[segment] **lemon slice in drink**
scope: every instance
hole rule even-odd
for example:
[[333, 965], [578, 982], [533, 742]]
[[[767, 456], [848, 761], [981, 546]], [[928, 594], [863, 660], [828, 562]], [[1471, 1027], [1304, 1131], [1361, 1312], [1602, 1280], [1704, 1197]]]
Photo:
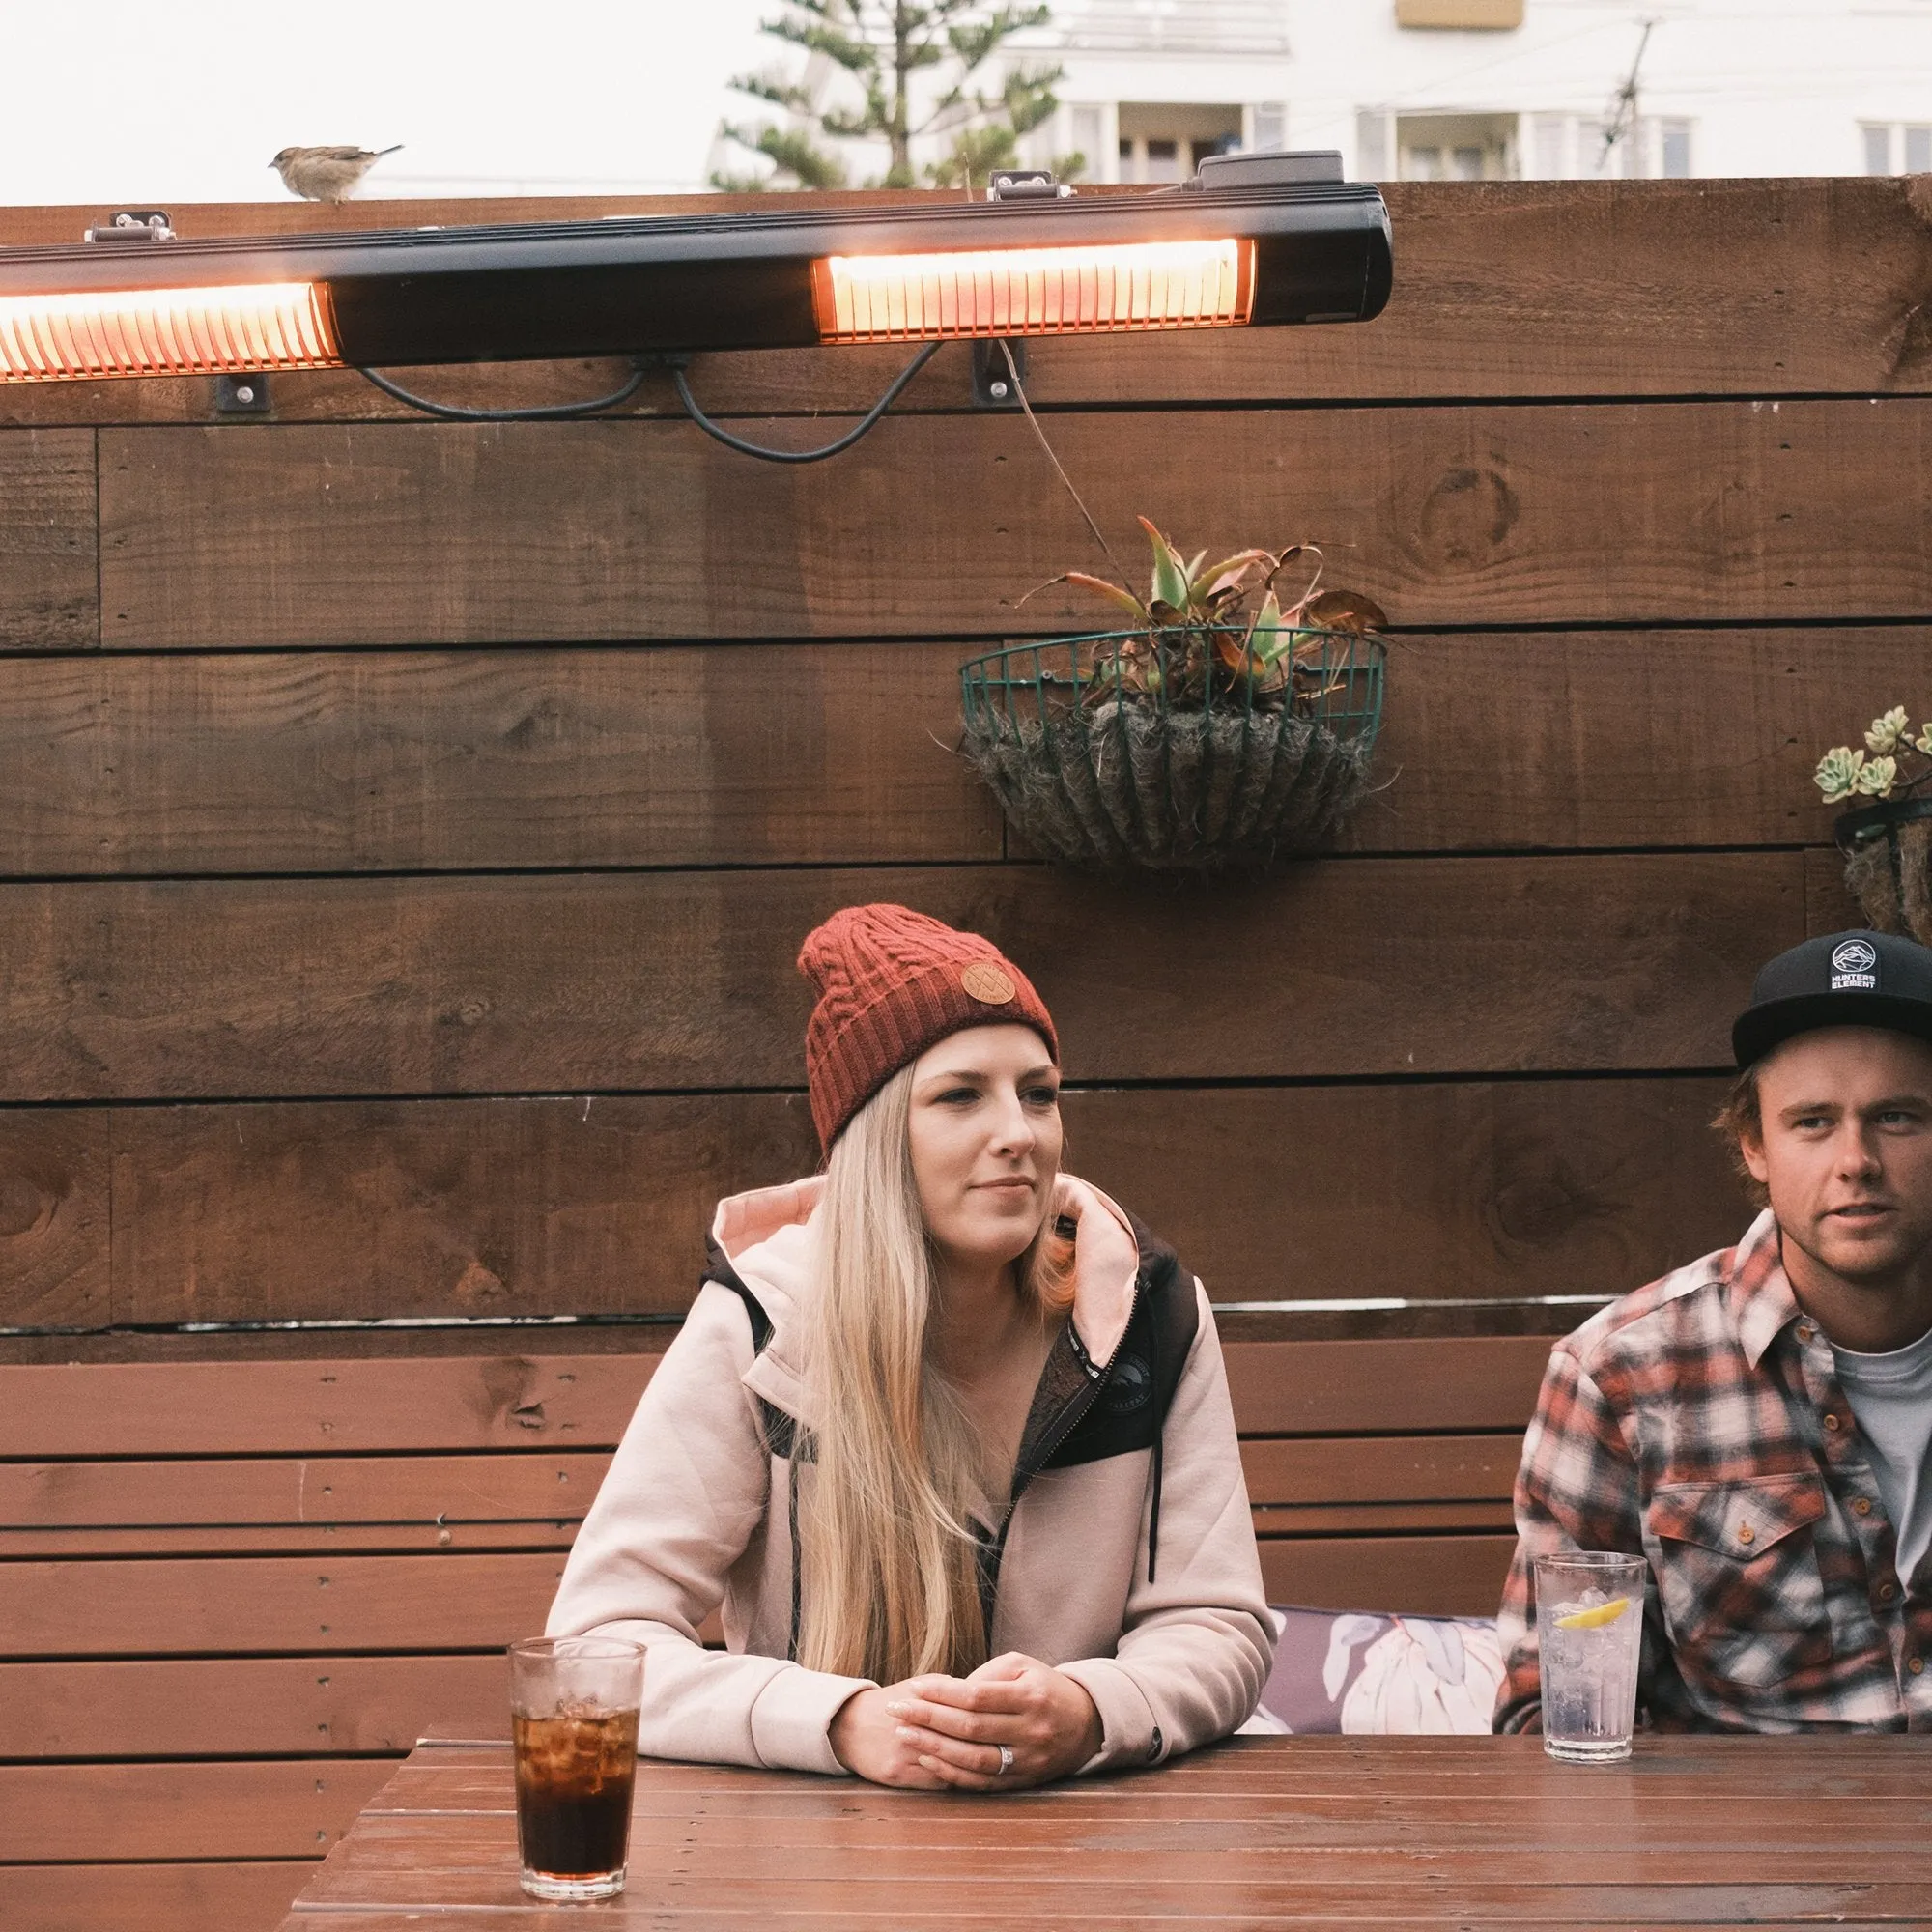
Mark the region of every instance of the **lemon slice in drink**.
[[1619, 1620], [1631, 1606], [1631, 1598], [1618, 1597], [1602, 1604], [1556, 1619], [1554, 1627], [1567, 1630], [1603, 1628]]

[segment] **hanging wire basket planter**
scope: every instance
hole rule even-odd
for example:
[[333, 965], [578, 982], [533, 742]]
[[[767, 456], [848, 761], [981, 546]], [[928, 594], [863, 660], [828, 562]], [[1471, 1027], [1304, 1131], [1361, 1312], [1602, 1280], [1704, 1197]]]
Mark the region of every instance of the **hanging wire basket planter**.
[[1041, 856], [1094, 870], [1199, 873], [1250, 869], [1321, 845], [1363, 797], [1382, 711], [1386, 647], [1380, 639], [1352, 631], [1307, 629], [1296, 632], [1291, 651], [1263, 672], [1249, 667], [1245, 626], [1191, 626], [1167, 630], [1104, 633], [1011, 646], [976, 658], [962, 668], [963, 749], [994, 791], [1010, 822]]
[[1932, 797], [1882, 800], [1840, 815], [1834, 825], [1835, 841], [1846, 860], [1846, 882], [1872, 930], [1907, 935], [1932, 946]]

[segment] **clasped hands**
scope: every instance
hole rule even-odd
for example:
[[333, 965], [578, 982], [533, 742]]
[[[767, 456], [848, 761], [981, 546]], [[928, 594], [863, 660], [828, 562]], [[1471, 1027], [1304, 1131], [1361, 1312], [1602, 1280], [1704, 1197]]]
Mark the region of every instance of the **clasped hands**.
[[[858, 1692], [841, 1706], [829, 1730], [832, 1748], [845, 1769], [875, 1783], [917, 1789], [1006, 1790], [1042, 1783], [1075, 1770], [1100, 1749], [1102, 1722], [1090, 1694], [1076, 1680], [1022, 1653], [1008, 1653], [991, 1660], [964, 1679], [933, 1674]], [[1009, 1769], [1001, 1774], [1001, 1746], [1011, 1753]]]

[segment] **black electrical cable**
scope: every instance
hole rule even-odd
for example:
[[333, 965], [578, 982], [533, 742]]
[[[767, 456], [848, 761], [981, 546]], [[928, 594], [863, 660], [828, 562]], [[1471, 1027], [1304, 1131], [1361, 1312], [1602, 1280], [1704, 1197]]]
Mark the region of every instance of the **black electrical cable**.
[[627, 401], [639, 389], [652, 364], [639, 359], [627, 383], [604, 397], [573, 403], [510, 410], [472, 409], [444, 404], [412, 394], [373, 368], [358, 367], [356, 372], [388, 396], [427, 415], [452, 421], [497, 422], [574, 419], [593, 415]]
[[602, 397], [576, 403], [509, 410], [473, 409], [441, 403], [411, 393], [372, 367], [358, 367], [357, 373], [384, 393], [407, 406], [432, 417], [454, 421], [494, 422], [577, 419], [591, 416], [629, 400], [655, 367], [668, 368], [681, 405], [693, 422], [709, 436], [738, 453], [772, 462], [797, 464], [819, 462], [842, 452], [864, 438], [943, 344], [937, 341], [924, 345], [856, 425], [833, 442], [806, 450], [783, 450], [757, 445], [733, 435], [704, 413], [689, 387], [685, 373], [690, 357], [679, 354], [639, 357], [630, 379], [618, 389]]
[[850, 431], [831, 443], [805, 450], [775, 449], [752, 443], [729, 433], [703, 412], [692, 393], [684, 375], [688, 357], [666, 357], [680, 401], [694, 424], [733, 451], [766, 461], [789, 464], [802, 464], [825, 460], [850, 447], [873, 428], [890, 406], [943, 344], [936, 341], [926, 344], [892, 383], [869, 411]]

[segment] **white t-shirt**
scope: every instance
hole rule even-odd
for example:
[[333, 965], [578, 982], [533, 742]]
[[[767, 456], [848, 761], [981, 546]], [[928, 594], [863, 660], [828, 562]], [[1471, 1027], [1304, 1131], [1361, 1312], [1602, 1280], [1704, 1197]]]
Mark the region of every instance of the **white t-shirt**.
[[1908, 1584], [1932, 1543], [1932, 1331], [1899, 1350], [1881, 1353], [1860, 1353], [1833, 1346], [1838, 1376], [1857, 1422], [1871, 1449], [1874, 1475], [1897, 1539], [1899, 1577]]

